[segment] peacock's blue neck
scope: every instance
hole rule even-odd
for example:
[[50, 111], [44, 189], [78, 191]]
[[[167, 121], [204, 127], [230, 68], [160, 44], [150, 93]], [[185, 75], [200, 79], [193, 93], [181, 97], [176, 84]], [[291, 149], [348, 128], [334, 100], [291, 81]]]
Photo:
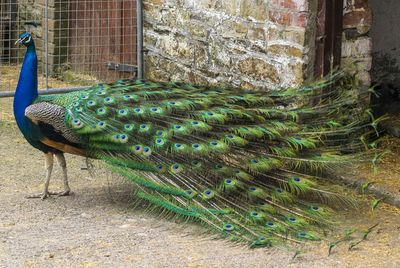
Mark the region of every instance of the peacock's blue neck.
[[33, 42], [27, 47], [27, 51], [25, 55], [14, 99], [14, 115], [17, 123], [19, 127], [24, 134], [29, 130], [29, 124], [25, 117], [25, 109], [34, 102], [38, 95], [38, 91], [37, 89], [38, 85], [37, 74], [37, 58], [35, 46]]

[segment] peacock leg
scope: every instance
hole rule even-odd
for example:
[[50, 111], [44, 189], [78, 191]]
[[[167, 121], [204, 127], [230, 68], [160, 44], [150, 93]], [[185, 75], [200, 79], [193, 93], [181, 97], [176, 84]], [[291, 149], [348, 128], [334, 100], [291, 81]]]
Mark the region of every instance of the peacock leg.
[[63, 196], [67, 196], [71, 193], [68, 181], [67, 171], [67, 167], [65, 158], [63, 153], [59, 153], [55, 155], [58, 163], [62, 169], [63, 174], [64, 190], [60, 192], [51, 192], [48, 194], [52, 195]]
[[49, 195], [50, 195], [48, 190], [51, 176], [53, 168], [53, 161], [54, 163], [53, 153], [46, 153], [45, 156], [45, 161], [46, 175], [44, 189], [42, 193], [34, 195], [27, 196], [27, 198], [40, 198], [43, 200], [49, 197]]

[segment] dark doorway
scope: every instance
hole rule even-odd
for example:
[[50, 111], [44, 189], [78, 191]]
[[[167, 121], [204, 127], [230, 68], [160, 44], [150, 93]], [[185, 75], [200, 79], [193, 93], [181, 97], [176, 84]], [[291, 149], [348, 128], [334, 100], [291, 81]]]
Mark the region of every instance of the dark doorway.
[[387, 113], [400, 117], [400, 31], [397, 29], [400, 24], [400, 1], [396, 0], [369, 0], [369, 5], [374, 14], [374, 20], [370, 34], [373, 42], [373, 48], [372, 81], [376, 86], [376, 90], [381, 97], [373, 99], [375, 110], [379, 115]]

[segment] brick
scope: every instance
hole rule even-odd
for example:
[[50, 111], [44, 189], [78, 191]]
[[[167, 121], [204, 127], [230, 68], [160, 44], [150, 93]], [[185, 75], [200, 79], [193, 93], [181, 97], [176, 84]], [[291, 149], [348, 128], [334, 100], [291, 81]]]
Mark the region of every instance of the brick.
[[346, 28], [350, 28], [357, 27], [359, 24], [372, 25], [372, 21], [373, 17], [371, 9], [368, 8], [363, 10], [357, 11], [353, 11], [348, 13], [344, 15], [343, 20], [343, 27]]
[[307, 26], [308, 20], [308, 14], [306, 13], [301, 13], [299, 14], [295, 14], [294, 17], [292, 25], [305, 28]]
[[281, 6], [285, 8], [286, 8], [298, 11], [308, 11], [308, 1], [304, 0], [282, 0], [281, 2]]
[[271, 22], [283, 25], [290, 25], [291, 23], [291, 14], [287, 13], [288, 12], [276, 11], [270, 11], [269, 14], [269, 18]]

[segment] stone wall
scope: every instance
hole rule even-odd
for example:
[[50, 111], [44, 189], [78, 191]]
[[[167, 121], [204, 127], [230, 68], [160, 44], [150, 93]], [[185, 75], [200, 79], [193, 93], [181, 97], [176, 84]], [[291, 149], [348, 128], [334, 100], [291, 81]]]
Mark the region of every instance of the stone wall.
[[159, 80], [181, 80], [204, 84], [224, 84], [237, 87], [268, 88], [279, 86], [295, 86], [301, 84], [313, 64], [314, 43], [313, 32], [312, 14], [317, 2], [313, 0], [144, 0], [145, 39], [145, 71], [147, 78]]
[[372, 40], [369, 35], [373, 19], [372, 12], [368, 4], [368, 0], [347, 0], [345, 4], [343, 22], [343, 26], [344, 30], [343, 34], [342, 57], [342, 66], [354, 66], [355, 70], [360, 80], [364, 86], [371, 86], [371, 77], [370, 73], [372, 64]]

